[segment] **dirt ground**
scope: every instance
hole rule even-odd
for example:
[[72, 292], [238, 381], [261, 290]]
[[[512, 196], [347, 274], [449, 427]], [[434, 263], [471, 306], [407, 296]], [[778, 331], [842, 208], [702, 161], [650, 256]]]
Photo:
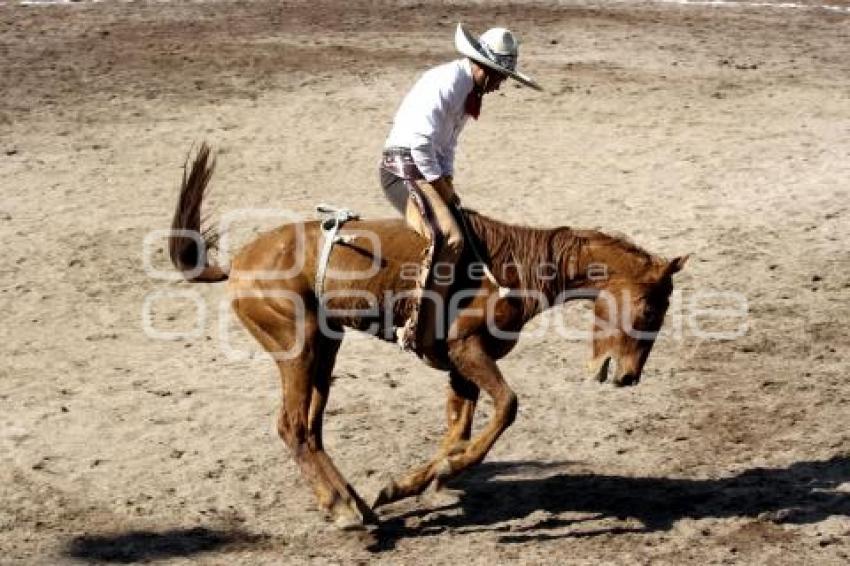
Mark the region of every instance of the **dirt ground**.
[[[4, 319], [0, 329], [0, 562], [151, 561], [255, 564], [295, 562], [478, 563], [846, 564], [850, 556], [850, 387], [847, 383], [850, 305], [850, 15], [836, 10], [611, 2], [425, 4], [358, 0], [349, 2], [143, 2], [0, 7], [0, 301]], [[676, 299], [639, 387], [616, 389], [586, 376], [587, 341], [533, 331], [500, 365], [520, 399], [519, 417], [479, 468], [455, 482], [452, 493], [428, 495], [381, 509], [382, 528], [365, 534], [339, 532], [323, 518], [274, 430], [280, 396], [275, 366], [265, 358], [241, 359], [228, 351], [255, 347], [223, 313], [224, 286], [168, 281], [159, 230], [168, 227], [186, 154], [204, 138], [219, 150], [209, 214], [232, 220], [231, 244], [294, 215], [310, 219], [319, 201], [349, 206], [372, 218], [394, 214], [377, 186], [377, 158], [396, 106], [419, 72], [453, 56], [453, 25], [459, 20], [475, 31], [506, 24], [523, 38], [520, 66], [547, 88], [543, 94], [510, 85], [486, 99], [481, 120], [466, 127], [459, 150], [456, 183], [466, 204], [506, 221], [543, 226], [570, 225], [622, 232], [660, 255], [693, 254], [677, 283]], [[354, 334], [341, 351], [326, 424], [326, 445], [353, 484], [368, 501], [387, 479], [429, 458], [442, 434], [445, 376], [386, 343]], [[560, 313], [580, 324], [584, 310], [570, 306]], [[193, 332], [197, 336], [163, 339], [163, 332]], [[490, 404], [481, 403], [477, 423], [486, 422]], [[255, 209], [286, 211], [270, 218]]]

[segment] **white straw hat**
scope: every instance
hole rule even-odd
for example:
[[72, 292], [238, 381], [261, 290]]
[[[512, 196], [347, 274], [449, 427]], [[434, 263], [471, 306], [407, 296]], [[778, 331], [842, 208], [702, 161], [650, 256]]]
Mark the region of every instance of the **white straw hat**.
[[459, 23], [456, 30], [455, 41], [456, 49], [462, 54], [487, 67], [512, 78], [525, 85], [538, 90], [544, 90], [533, 79], [516, 70], [518, 55], [518, 41], [512, 32], [503, 28], [492, 28], [476, 39]]

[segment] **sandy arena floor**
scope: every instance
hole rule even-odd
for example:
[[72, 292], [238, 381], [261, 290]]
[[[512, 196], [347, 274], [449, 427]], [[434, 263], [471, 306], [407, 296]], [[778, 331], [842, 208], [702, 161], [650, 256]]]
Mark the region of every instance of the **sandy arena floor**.
[[[0, 327], [0, 562], [151, 561], [233, 564], [340, 562], [495, 564], [513, 559], [533, 563], [845, 564], [850, 558], [850, 328], [850, 13], [838, 10], [616, 2], [512, 3], [287, 2], [149, 2], [0, 7], [0, 302], [5, 319]], [[621, 232], [662, 255], [693, 254], [677, 283], [677, 299], [639, 387], [615, 390], [584, 375], [589, 344], [547, 333], [526, 338], [500, 365], [520, 398], [520, 415], [479, 469], [456, 481], [454, 499], [433, 494], [382, 509], [383, 528], [372, 534], [342, 533], [326, 523], [274, 430], [279, 391], [275, 366], [266, 359], [234, 360], [225, 348], [255, 348], [240, 328], [219, 326], [224, 287], [167, 281], [162, 239], [146, 236], [169, 225], [185, 155], [204, 138], [220, 150], [209, 208], [214, 220], [232, 218], [231, 240], [238, 246], [258, 230], [281, 222], [249, 210], [275, 208], [308, 218], [319, 201], [352, 206], [371, 218], [393, 215], [376, 182], [376, 161], [396, 105], [421, 70], [453, 57], [452, 33], [457, 20], [477, 31], [503, 23], [523, 37], [521, 66], [547, 87], [543, 94], [511, 85], [485, 100], [482, 119], [466, 128], [459, 151], [457, 185], [466, 204], [506, 221], [545, 226], [565, 224]], [[325, 432], [329, 451], [364, 497], [371, 499], [385, 480], [429, 458], [442, 432], [445, 377], [385, 343], [352, 335], [340, 354]], [[198, 323], [198, 338], [161, 339], [150, 332], [189, 331]], [[562, 312], [579, 323], [583, 309], [571, 306]], [[491, 405], [483, 402], [477, 423], [484, 423]]]

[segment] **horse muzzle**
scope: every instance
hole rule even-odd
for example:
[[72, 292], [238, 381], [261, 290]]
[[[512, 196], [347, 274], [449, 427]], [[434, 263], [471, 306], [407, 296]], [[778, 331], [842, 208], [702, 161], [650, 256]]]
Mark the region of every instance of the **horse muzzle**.
[[637, 385], [640, 381], [640, 377], [636, 374], [629, 372], [627, 372], [618, 377], [613, 380], [614, 385], [618, 387], [631, 386]]
[[588, 366], [595, 380], [601, 383], [606, 382], [613, 374], [612, 382], [616, 387], [633, 386], [639, 383], [641, 376], [637, 373], [629, 371], [617, 371], [622, 369], [620, 364], [610, 356], [606, 356], [601, 362], [593, 361], [589, 362]]

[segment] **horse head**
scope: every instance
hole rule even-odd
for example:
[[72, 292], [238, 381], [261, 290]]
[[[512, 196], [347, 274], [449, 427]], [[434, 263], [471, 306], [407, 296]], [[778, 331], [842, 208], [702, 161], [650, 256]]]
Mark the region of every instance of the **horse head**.
[[590, 365], [598, 381], [605, 382], [611, 373], [613, 383], [617, 386], [636, 385], [640, 380], [642, 372], [659, 332], [669, 305], [669, 298], [673, 290], [672, 276], [682, 269], [689, 256], [682, 256], [669, 261], [662, 261], [655, 264], [639, 277], [614, 276], [606, 287], [597, 294], [594, 304], [594, 323], [592, 341], [592, 359]]

